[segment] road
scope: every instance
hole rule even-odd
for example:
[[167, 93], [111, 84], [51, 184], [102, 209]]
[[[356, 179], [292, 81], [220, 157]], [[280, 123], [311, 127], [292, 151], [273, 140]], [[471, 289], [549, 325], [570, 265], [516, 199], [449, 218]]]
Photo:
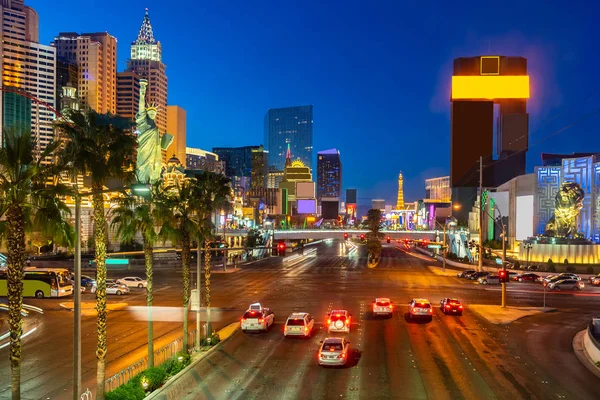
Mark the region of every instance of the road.
[[[376, 269], [367, 268], [363, 246], [352, 249], [337, 240], [315, 245], [310, 254], [291, 261], [274, 258], [247, 266], [233, 274], [213, 274], [213, 305], [220, 309], [218, 327], [240, 318], [248, 304], [258, 301], [274, 309], [277, 323], [265, 334], [236, 334], [218, 350], [201, 362], [203, 381], [195, 388], [190, 388], [189, 399], [252, 398], [384, 398], [429, 399], [556, 398], [587, 399], [597, 398], [598, 379], [579, 362], [569, 346], [573, 335], [585, 327], [591, 316], [598, 313], [598, 299], [591, 292], [547, 294], [547, 305], [558, 308], [557, 312], [528, 317], [507, 326], [494, 326], [468, 310], [469, 304], [499, 304], [500, 293], [493, 287], [485, 287], [453, 277], [433, 275], [426, 267], [434, 262], [385, 244], [382, 261]], [[26, 300], [44, 309], [44, 315], [36, 315], [38, 330], [24, 340], [23, 398], [68, 398], [72, 373], [72, 314], [58, 305], [58, 299]], [[327, 336], [322, 324], [327, 312], [332, 309], [348, 309], [353, 315], [352, 332], [347, 335], [354, 350], [350, 365], [345, 368], [322, 368], [317, 365], [316, 356], [320, 341]], [[132, 321], [129, 309], [109, 313], [108, 370], [113, 370], [137, 351], [142, 355], [146, 342], [145, 321]], [[412, 297], [427, 297], [434, 305], [447, 296], [456, 296], [466, 304], [463, 317], [445, 316], [436, 308], [432, 322], [406, 322], [404, 314]], [[170, 270], [156, 273], [156, 306], [175, 307], [181, 304], [180, 273]], [[315, 316], [317, 330], [311, 339], [284, 339], [282, 332], [285, 319], [293, 311], [306, 311]], [[95, 375], [95, 318], [84, 316], [84, 382], [93, 384]], [[537, 285], [510, 283], [508, 301], [510, 305], [540, 306], [543, 294]], [[374, 297], [390, 297], [398, 306], [392, 318], [373, 318], [369, 311]], [[10, 380], [7, 348], [0, 351], [0, 398], [8, 398]], [[179, 322], [156, 322], [155, 333], [165, 338], [178, 336], [181, 328]], [[127, 298], [128, 305], [144, 305], [144, 295], [140, 291]]]

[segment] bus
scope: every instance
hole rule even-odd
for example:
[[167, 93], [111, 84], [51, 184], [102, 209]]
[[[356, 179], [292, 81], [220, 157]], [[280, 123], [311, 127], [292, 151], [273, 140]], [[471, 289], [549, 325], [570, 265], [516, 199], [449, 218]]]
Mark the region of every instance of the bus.
[[[29, 267], [24, 270], [23, 289], [23, 297], [34, 297], [38, 298], [51, 297], [60, 297], [72, 295], [73, 287], [69, 271], [61, 268], [41, 268]], [[0, 271], [0, 296], [8, 296], [7, 281], [7, 271], [4, 269]]]

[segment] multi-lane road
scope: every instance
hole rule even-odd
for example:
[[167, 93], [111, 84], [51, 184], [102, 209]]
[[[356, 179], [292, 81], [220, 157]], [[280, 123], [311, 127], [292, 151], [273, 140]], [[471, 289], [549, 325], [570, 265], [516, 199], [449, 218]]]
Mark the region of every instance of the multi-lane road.
[[[202, 381], [188, 392], [188, 399], [253, 398], [293, 399], [326, 398], [487, 399], [492, 398], [551, 398], [596, 399], [600, 380], [582, 365], [572, 351], [571, 342], [574, 334], [585, 327], [590, 317], [600, 314], [599, 297], [589, 289], [577, 294], [551, 293], [547, 295], [547, 305], [559, 311], [524, 318], [507, 326], [495, 326], [468, 310], [470, 304], [498, 304], [501, 294], [493, 287], [485, 287], [453, 277], [435, 275], [426, 268], [434, 262], [385, 244], [383, 258], [378, 268], [368, 269], [363, 247], [353, 248], [338, 240], [315, 245], [309, 255], [290, 261], [275, 258], [245, 266], [241, 271], [229, 274], [213, 274], [212, 304], [219, 309], [217, 327], [239, 319], [250, 303], [258, 301], [275, 311], [276, 323], [269, 332], [262, 334], [237, 333], [201, 363]], [[23, 398], [69, 398], [72, 372], [72, 313], [60, 306], [61, 300], [26, 300], [44, 310], [44, 314], [28, 317], [38, 329], [24, 340]], [[137, 354], [143, 355], [146, 343], [146, 322], [132, 318], [131, 307], [109, 313], [108, 377]], [[317, 365], [318, 342], [328, 337], [322, 323], [330, 309], [348, 309], [353, 315], [352, 331], [347, 336], [353, 349], [350, 364], [344, 368], [322, 368]], [[447, 316], [436, 310], [432, 322], [407, 322], [404, 315], [412, 297], [426, 297], [435, 305], [448, 296], [458, 297], [467, 305], [463, 317]], [[174, 311], [181, 302], [180, 272], [157, 268], [155, 305]], [[316, 317], [316, 332], [310, 339], [283, 339], [283, 322], [293, 311], [307, 311]], [[95, 376], [95, 318], [84, 316], [84, 383], [92, 389]], [[543, 293], [537, 285], [510, 283], [508, 304], [519, 306], [541, 306]], [[377, 297], [391, 297], [397, 306], [392, 318], [372, 318], [371, 302]], [[164, 342], [180, 335], [180, 322], [164, 320], [155, 323], [155, 334]], [[8, 398], [10, 380], [7, 348], [0, 351], [0, 398]], [[144, 305], [144, 293], [135, 291], [130, 295], [110, 302], [126, 302], [129, 307]]]

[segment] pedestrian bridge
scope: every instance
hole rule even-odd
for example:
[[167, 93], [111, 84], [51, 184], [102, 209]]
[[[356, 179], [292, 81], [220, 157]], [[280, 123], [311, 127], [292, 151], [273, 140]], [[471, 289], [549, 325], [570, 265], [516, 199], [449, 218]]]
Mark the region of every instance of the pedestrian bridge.
[[[349, 238], [354, 238], [359, 239], [361, 234], [365, 235], [371, 231], [365, 230], [328, 230], [324, 229], [312, 230], [305, 229], [301, 230], [274, 230], [274, 240], [285, 239], [293, 240], [296, 239], [344, 239], [344, 234], [347, 233]], [[404, 239], [436, 241], [436, 234], [439, 240], [442, 236], [442, 231], [386, 231], [384, 230], [380, 232], [386, 237], [387, 236], [394, 240], [402, 240]]]

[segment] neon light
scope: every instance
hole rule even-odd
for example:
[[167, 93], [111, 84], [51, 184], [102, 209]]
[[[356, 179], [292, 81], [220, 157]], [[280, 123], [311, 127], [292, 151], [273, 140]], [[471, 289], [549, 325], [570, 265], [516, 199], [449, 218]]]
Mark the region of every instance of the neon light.
[[483, 99], [489, 100], [498, 99], [526, 99], [530, 98], [530, 93], [529, 76], [512, 76], [490, 75], [485, 75], [481, 76], [452, 76], [452, 99], [468, 99], [472, 100]]

